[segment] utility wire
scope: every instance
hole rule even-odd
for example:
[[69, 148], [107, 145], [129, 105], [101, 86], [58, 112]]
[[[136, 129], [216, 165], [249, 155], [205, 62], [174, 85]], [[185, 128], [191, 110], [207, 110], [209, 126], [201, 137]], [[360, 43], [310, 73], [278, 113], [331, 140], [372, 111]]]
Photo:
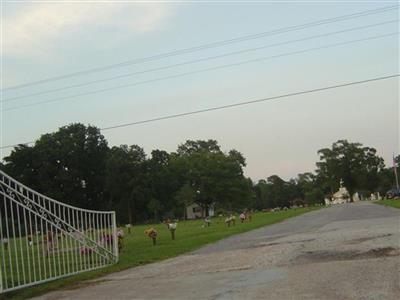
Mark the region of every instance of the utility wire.
[[0, 149], [4, 149], [13, 148], [20, 146], [27, 146], [31, 144], [33, 144], [36, 142], [34, 141], [29, 141], [31, 142], [27, 142], [18, 144], [11, 145], [1, 146]]
[[334, 35], [350, 32], [383, 25], [395, 23], [399, 22], [399, 19], [394, 20], [356, 27], [351, 28], [338, 31], [330, 32], [322, 34], [315, 35], [303, 38], [286, 41], [253, 48], [236, 51], [214, 56], [211, 56], [203, 58], [184, 62], [151, 69], [130, 73], [120, 75], [86, 82], [43, 91], [9, 98], [3, 100], [3, 104], [4, 103], [21, 99], [48, 94], [85, 86], [114, 80], [157, 71], [169, 69], [177, 67], [196, 63], [225, 57], [264, 49], [274, 47], [310, 40], [318, 38], [322, 38]]
[[[101, 128], [101, 131], [113, 130], [114, 129], [132, 126], [159, 121], [193, 115], [208, 112], [226, 109], [235, 107], [242, 106], [264, 102], [269, 101], [291, 97], [318, 92], [363, 84], [395, 78], [400, 76], [400, 74], [393, 74], [385, 76], [372, 78], [359, 81], [355, 81], [312, 89], [279, 95], [260, 99], [252, 100], [241, 102], [220, 106], [198, 110], [163, 116], [144, 120], [120, 124]], [[21, 144], [4, 146], [0, 148], [1, 149], [10, 148], [15, 147], [21, 145], [27, 145], [35, 142], [28, 142]]]
[[145, 120], [122, 124], [101, 128], [101, 131], [104, 131], [118, 128], [125, 127], [158, 121], [175, 118], [191, 115], [207, 112], [225, 109], [235, 107], [258, 103], [268, 101], [284, 98], [306, 94], [339, 88], [368, 83], [370, 82], [384, 80], [400, 76], [400, 74], [395, 74], [386, 76], [373, 78], [360, 81], [355, 81], [342, 84], [312, 89], [313, 90], [308, 90], [290, 93], [277, 96], [242, 102], [221, 106], [204, 109], [176, 114], [149, 119]]
[[168, 57], [190, 53], [206, 49], [224, 46], [230, 44], [246, 41], [289, 32], [332, 23], [353, 19], [370, 15], [382, 13], [393, 10], [398, 9], [399, 5], [394, 5], [376, 9], [363, 11], [356, 13], [310, 22], [269, 31], [239, 37], [215, 42], [193, 47], [181, 49], [173, 51], [142, 58], [130, 60], [123, 62], [84, 70], [76, 72], [48, 78], [14, 86], [3, 89], [4, 90], [12, 90], [31, 86], [64, 79], [72, 77], [94, 73], [111, 69], [162, 59]]
[[400, 33], [399, 32], [392, 33], [354, 40], [338, 43], [296, 51], [272, 56], [262, 57], [255, 59], [247, 60], [235, 63], [221, 65], [193, 71], [162, 77], [126, 84], [116, 86], [107, 88], [90, 91], [52, 99], [30, 103], [5, 109], [1, 111], [9, 111], [51, 103], [83, 96], [91, 95], [124, 88], [160, 81], [176, 78], [183, 77], [189, 75], [201, 73], [216, 70], [257, 62], [264, 61], [269, 59], [273, 59], [281, 57], [295, 55], [309, 52], [324, 49], [356, 43], [376, 39], [397, 35]]

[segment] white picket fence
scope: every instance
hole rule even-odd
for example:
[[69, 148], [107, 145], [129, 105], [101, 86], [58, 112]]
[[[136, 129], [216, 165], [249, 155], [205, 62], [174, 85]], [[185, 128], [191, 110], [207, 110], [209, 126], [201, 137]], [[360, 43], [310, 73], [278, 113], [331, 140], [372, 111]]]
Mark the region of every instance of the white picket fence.
[[77, 208], [49, 198], [33, 190], [18, 182], [0, 170], [0, 293], [6, 292], [76, 274], [101, 268], [118, 262], [118, 244], [115, 211], [103, 212]]

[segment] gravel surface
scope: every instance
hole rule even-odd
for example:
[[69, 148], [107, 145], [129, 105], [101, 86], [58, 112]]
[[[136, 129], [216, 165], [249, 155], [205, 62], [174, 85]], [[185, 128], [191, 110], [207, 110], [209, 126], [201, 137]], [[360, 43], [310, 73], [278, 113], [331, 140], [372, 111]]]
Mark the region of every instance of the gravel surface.
[[315, 211], [266, 227], [232, 237], [202, 248], [194, 252], [161, 262], [134, 268], [107, 276], [94, 281], [88, 286], [74, 290], [61, 290], [47, 294], [36, 299], [196, 299], [367, 299], [399, 299], [400, 291], [400, 210], [364, 202], [340, 205]]

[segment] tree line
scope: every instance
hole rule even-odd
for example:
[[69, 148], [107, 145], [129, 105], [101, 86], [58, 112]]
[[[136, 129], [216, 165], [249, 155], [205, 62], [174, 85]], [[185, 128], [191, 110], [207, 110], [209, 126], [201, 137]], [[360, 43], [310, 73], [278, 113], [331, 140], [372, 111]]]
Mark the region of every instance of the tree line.
[[144, 149], [137, 145], [124, 145], [110, 147], [98, 128], [77, 123], [62, 127], [56, 132], [42, 135], [33, 146], [21, 145], [15, 147], [0, 166], [2, 170], [28, 186], [48, 196], [68, 204], [84, 208], [100, 210], [116, 210], [119, 223], [136, 223], [150, 221], [158, 221], [163, 218], [184, 218], [186, 207], [195, 202], [206, 211], [211, 205], [218, 211], [226, 211], [231, 212], [246, 209], [264, 209], [303, 204], [311, 205], [323, 202], [324, 198], [337, 191], [341, 178], [350, 193], [356, 192], [367, 195], [373, 192], [384, 193], [393, 186], [394, 180], [393, 170], [385, 167], [383, 159], [378, 156], [375, 149], [340, 139], [329, 148], [318, 150], [320, 160], [314, 173], [304, 173], [286, 182], [276, 174], [255, 183], [244, 175], [243, 169], [246, 165], [245, 157], [238, 151], [234, 149], [224, 153], [216, 140], [189, 140], [178, 146], [176, 151], [170, 153], [157, 149], [146, 155]]

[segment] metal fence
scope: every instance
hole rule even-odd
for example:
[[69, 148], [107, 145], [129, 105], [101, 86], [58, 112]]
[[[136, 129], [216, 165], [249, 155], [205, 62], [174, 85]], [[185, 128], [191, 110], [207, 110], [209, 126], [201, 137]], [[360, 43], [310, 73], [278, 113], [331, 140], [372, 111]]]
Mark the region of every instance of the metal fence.
[[115, 211], [106, 212], [89, 210], [77, 208], [57, 201], [38, 193], [18, 182], [0, 170], [0, 293], [6, 292], [56, 279], [104, 267], [118, 261], [118, 242], [116, 228]]

